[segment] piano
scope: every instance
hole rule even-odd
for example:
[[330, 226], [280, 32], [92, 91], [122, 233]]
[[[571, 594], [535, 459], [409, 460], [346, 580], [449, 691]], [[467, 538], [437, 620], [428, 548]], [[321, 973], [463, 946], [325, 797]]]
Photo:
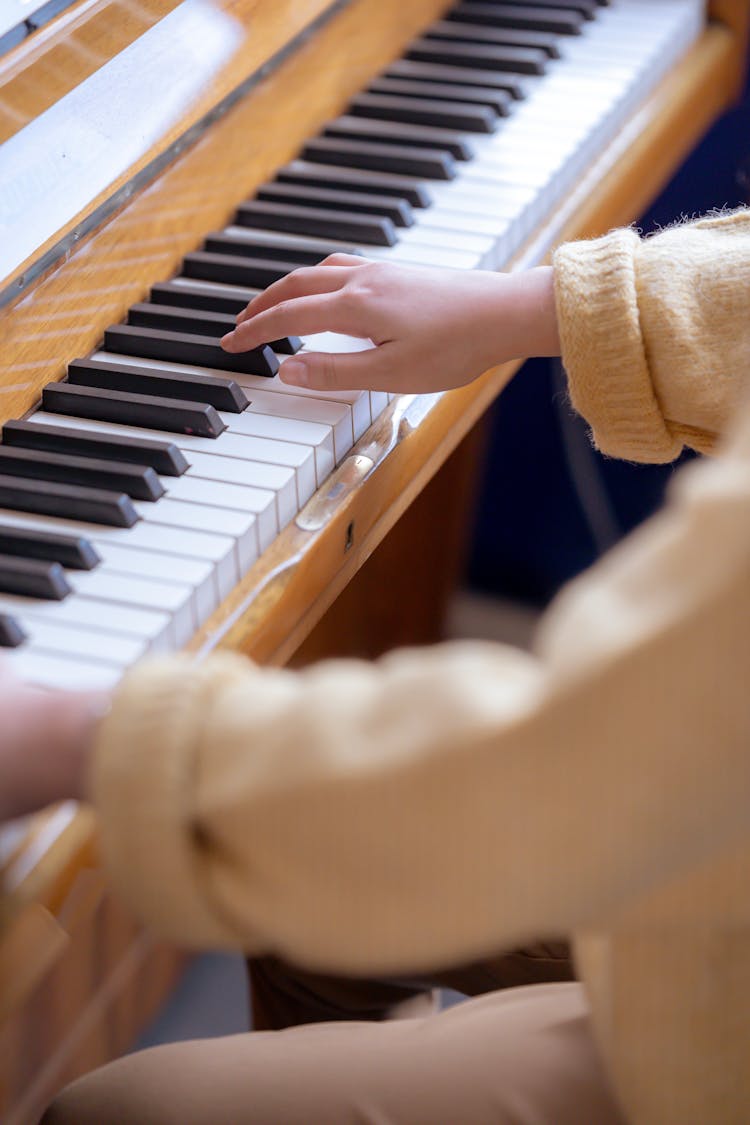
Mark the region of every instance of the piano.
[[[461, 269], [522, 269], [541, 262], [562, 239], [598, 234], [637, 217], [740, 88], [750, 19], [743, 0], [411, 0], [78, 0], [4, 18], [0, 36], [0, 656], [27, 678], [48, 686], [114, 686], [130, 664], [152, 653], [233, 648], [264, 662], [295, 662], [436, 639], [438, 614], [458, 570], [481, 416], [519, 365], [505, 364], [458, 391], [425, 396], [303, 391], [280, 383], [278, 367], [299, 349], [351, 350], [368, 344], [340, 337], [284, 339], [246, 356], [225, 356], [216, 342], [251, 295], [289, 270], [339, 249], [383, 260]], [[144, 932], [111, 897], [97, 864], [95, 824], [89, 811], [68, 802], [0, 832], [0, 1117], [10, 1125], [25, 1125], [63, 1082], [126, 1049], [173, 983], [183, 959]]]

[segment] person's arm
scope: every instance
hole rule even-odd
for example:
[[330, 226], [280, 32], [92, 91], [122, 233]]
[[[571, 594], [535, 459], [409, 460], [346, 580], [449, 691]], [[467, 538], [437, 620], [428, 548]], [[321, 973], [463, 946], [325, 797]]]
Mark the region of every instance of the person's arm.
[[225, 348], [240, 351], [287, 334], [332, 330], [372, 339], [377, 347], [354, 355], [301, 354], [282, 363], [283, 380], [320, 389], [364, 387], [407, 392], [430, 392], [464, 384], [490, 366], [518, 357], [559, 354], [562, 345], [572, 402], [592, 426], [595, 441], [604, 453], [639, 461], [670, 461], [686, 446], [710, 453], [735, 409], [750, 346], [750, 212], [743, 211], [669, 229], [642, 241], [633, 230], [619, 230], [597, 240], [564, 244], [554, 255], [554, 282], [550, 266], [515, 275], [464, 271], [414, 270], [337, 255], [325, 265], [296, 271], [255, 298], [240, 316], [237, 329], [224, 340]]
[[64, 798], [82, 798], [84, 793], [86, 767], [93, 743], [97, 724], [109, 708], [109, 694], [93, 691], [48, 691], [28, 685], [12, 674], [10, 663], [0, 658], [0, 820], [19, 816]]

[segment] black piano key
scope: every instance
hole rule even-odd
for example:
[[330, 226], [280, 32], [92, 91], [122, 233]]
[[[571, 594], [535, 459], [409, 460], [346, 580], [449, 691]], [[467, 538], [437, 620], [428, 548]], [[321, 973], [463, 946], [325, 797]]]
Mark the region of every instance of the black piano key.
[[178, 403], [173, 400], [121, 392], [114, 394], [107, 390], [63, 384], [50, 384], [43, 389], [42, 401], [44, 409], [52, 413], [178, 433], [214, 438], [227, 428], [213, 407], [206, 403], [186, 402]]
[[[134, 373], [152, 383], [152, 391], [146, 391], [145, 384], [141, 389], [143, 393], [154, 393], [166, 397], [184, 398], [209, 402], [218, 409], [236, 413], [242, 412], [250, 403], [244, 390], [232, 380], [212, 376], [128, 366], [122, 373], [126, 377]], [[129, 323], [140, 326], [188, 332], [219, 338], [236, 328], [236, 313], [218, 312], [203, 308], [195, 303], [176, 307], [142, 303], [132, 307], [128, 315]], [[269, 342], [268, 347], [283, 354], [295, 354], [303, 345], [296, 335]], [[130, 388], [124, 385], [120, 389], [138, 391], [135, 385]], [[237, 308], [238, 313], [246, 306], [246, 302]], [[228, 304], [238, 304], [230, 299]], [[92, 381], [86, 385], [97, 385]]]
[[101, 488], [125, 494], [136, 499], [154, 501], [164, 495], [165, 490], [153, 468], [120, 462], [71, 456], [67, 454], [47, 453], [0, 444], [0, 473], [32, 479]]
[[[192, 305], [178, 307], [154, 301], [150, 303], [144, 302], [132, 306], [128, 313], [128, 323], [137, 326], [168, 329], [219, 338], [234, 326], [235, 320], [232, 313], [198, 308]], [[210, 376], [193, 376], [180, 373], [180, 380], [196, 380], [197, 385], [201, 385], [204, 379], [207, 384], [214, 381]], [[226, 384], [231, 387], [238, 386], [231, 380], [227, 380], [217, 377], [218, 385]], [[159, 376], [154, 369], [140, 368], [144, 375]], [[178, 395], [174, 397], [189, 397], [203, 401], [201, 394], [194, 393], [189, 396]], [[235, 401], [235, 409], [242, 402], [241, 398]], [[207, 398], [214, 406], [218, 404]]]
[[33, 559], [24, 559], [12, 556], [0, 555], [0, 592], [47, 600], [62, 600], [72, 592], [62, 567], [57, 562], [45, 562]]
[[336, 246], [332, 244], [329, 251], [312, 250], [301, 245], [294, 251], [290, 250], [289, 240], [282, 235], [277, 241], [271, 237], [257, 238], [249, 228], [238, 233], [217, 232], [206, 237], [203, 244], [203, 250], [210, 253], [223, 254], [234, 254], [239, 256], [270, 260], [274, 265], [279, 262], [279, 268], [283, 268], [282, 276], [301, 266], [318, 264], [326, 254], [335, 252]]
[[[235, 317], [243, 311], [256, 294], [252, 291], [237, 289], [237, 294], [214, 292], [196, 285], [168, 283], [158, 283], [151, 288], [151, 298], [153, 305], [168, 306], [186, 309], [198, 310], [208, 313], [217, 313], [231, 318], [231, 328], [235, 327]], [[269, 342], [269, 346], [275, 353], [294, 355], [302, 348], [302, 340], [296, 336], [290, 336]]]
[[428, 185], [412, 177], [395, 174], [386, 174], [343, 167], [328, 166], [298, 159], [281, 168], [276, 174], [276, 181], [281, 183], [309, 185], [313, 187], [339, 189], [351, 192], [366, 193], [376, 192], [381, 195], [404, 199], [413, 207], [420, 209], [429, 207], [432, 203]]
[[169, 476], [179, 476], [185, 473], [189, 465], [183, 453], [173, 444], [160, 440], [110, 435], [106, 436], [93, 434], [70, 427], [22, 421], [8, 421], [2, 427], [2, 439], [4, 444], [31, 449], [69, 454], [89, 458], [129, 462], [133, 464], [150, 466], [159, 474]]
[[364, 244], [387, 246], [394, 246], [398, 240], [397, 232], [391, 220], [377, 215], [361, 215], [336, 209], [306, 207], [288, 203], [256, 199], [240, 205], [235, 217], [235, 224], [310, 236], [344, 240], [351, 239]]
[[348, 105], [349, 115], [391, 120], [412, 124], [418, 124], [485, 134], [495, 132], [499, 118], [494, 111], [482, 106], [471, 106], [424, 98], [420, 99], [395, 95], [368, 93], [357, 94]]
[[131, 527], [140, 519], [130, 498], [123, 494], [95, 488], [47, 482], [41, 490], [35, 481], [0, 474], [0, 507], [31, 513], [120, 527]]
[[186, 255], [183, 261], [183, 272], [186, 277], [218, 282], [231, 285], [255, 287], [263, 290], [295, 269], [321, 261], [320, 257], [316, 256], [313, 263], [296, 261], [274, 260], [269, 257], [254, 256], [252, 247], [248, 248], [247, 256], [243, 256], [236, 242], [234, 253], [228, 252], [230, 247], [222, 248], [228, 251], [223, 253], [215, 252], [197, 251]]
[[26, 635], [23, 629], [14, 618], [6, 614], [0, 613], [0, 648], [14, 648], [20, 646], [26, 639]]
[[[598, 8], [609, 4], [609, 0], [524, 0], [519, 5], [519, 0], [489, 0], [493, 3], [502, 6], [509, 6], [526, 8], [559, 9], [577, 12], [585, 19], [594, 19]], [[477, 0], [480, 4], [484, 0]]]
[[550, 58], [560, 58], [559, 37], [551, 33], [511, 28], [502, 28], [463, 21], [457, 8], [447, 14], [446, 20], [435, 22], [424, 31], [423, 38], [480, 43], [529, 47], [542, 51]]
[[344, 115], [327, 123], [323, 130], [323, 135], [335, 139], [341, 138], [351, 141], [361, 141], [413, 147], [419, 149], [440, 150], [451, 155], [456, 160], [463, 161], [472, 160], [475, 154], [470, 144], [461, 134], [451, 130], [428, 127]]
[[556, 9], [551, 6], [535, 8], [532, 4], [528, 5], [498, 2], [478, 2], [474, 1], [460, 4], [461, 15], [475, 23], [483, 23], [491, 26], [542, 31], [565, 35], [580, 34], [584, 23], [584, 16], [570, 7]]
[[405, 58], [394, 61], [385, 72], [385, 76], [400, 79], [435, 82], [442, 84], [455, 84], [461, 86], [478, 86], [507, 92], [514, 100], [523, 100], [526, 96], [528, 79], [506, 72], [481, 68], [471, 68], [455, 65], [441, 65]]
[[503, 71], [514, 74], [542, 75], [546, 72], [548, 57], [545, 52], [531, 48], [497, 46], [489, 44], [455, 42], [439, 39], [421, 38], [411, 43], [405, 54], [408, 59], [435, 64]]
[[371, 92], [418, 98], [473, 104], [487, 107], [500, 116], [509, 116], [514, 100], [506, 90], [436, 82], [423, 82], [410, 79], [402, 79], [380, 76], [372, 81], [368, 88]]
[[279, 371], [279, 361], [271, 350], [266, 346], [235, 354], [226, 353], [217, 341], [209, 337], [191, 335], [186, 333], [155, 330], [127, 325], [115, 325], [105, 331], [105, 346], [108, 351], [152, 359], [270, 377]]
[[303, 183], [289, 183], [275, 182], [262, 185], [256, 191], [257, 200], [277, 200], [312, 208], [323, 206], [330, 207], [340, 207], [342, 211], [381, 215], [388, 218], [397, 227], [411, 227], [415, 221], [412, 206], [405, 198], [395, 198], [379, 194], [316, 187]]
[[404, 151], [404, 146], [322, 136], [305, 143], [302, 153], [304, 159], [314, 162], [381, 172], [390, 172], [419, 178], [441, 180], [453, 180], [456, 175], [455, 161], [451, 154], [445, 150], [430, 148], [415, 152]]
[[[118, 391], [195, 402], [208, 403], [217, 409], [239, 414], [250, 404], [245, 392], [233, 379], [163, 369], [159, 370], [141, 366], [122, 365], [118, 368], [112, 361], [80, 360], [70, 364], [68, 370], [68, 382], [75, 385], [109, 388]], [[199, 327], [184, 327], [181, 321], [190, 322], [195, 315], [191, 310], [164, 309], [163, 313], [159, 306], [137, 305], [130, 310], [128, 321], [138, 326], [200, 332]], [[235, 328], [234, 318], [205, 313], [203, 318], [215, 317], [214, 327], [199, 334], [218, 338]]]
[[191, 281], [181, 278], [179, 282], [172, 281], [154, 284], [150, 291], [150, 300], [153, 304], [195, 309], [226, 314], [233, 317], [240, 313], [257, 294], [258, 290], [236, 287], [214, 287], [209, 283], [204, 285], [199, 281]]
[[67, 568], [81, 570], [91, 570], [101, 562], [100, 556], [90, 542], [82, 537], [68, 534], [11, 526], [0, 522], [0, 553], [55, 562]]

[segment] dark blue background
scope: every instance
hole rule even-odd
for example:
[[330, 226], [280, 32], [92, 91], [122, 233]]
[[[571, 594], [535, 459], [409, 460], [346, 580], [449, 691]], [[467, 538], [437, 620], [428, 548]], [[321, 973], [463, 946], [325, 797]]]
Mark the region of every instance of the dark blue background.
[[[591, 563], [605, 549], [659, 507], [675, 466], [640, 466], [604, 458], [591, 447], [585, 426], [566, 402], [564, 377], [555, 363], [536, 359], [522, 368], [494, 406], [490, 418], [490, 440], [468, 566], [469, 587], [542, 606], [563, 583]], [[638, 225], [646, 233], [683, 217], [702, 214], [713, 208], [738, 205], [750, 199], [747, 174], [750, 170], [750, 81], [741, 102], [719, 120]]]

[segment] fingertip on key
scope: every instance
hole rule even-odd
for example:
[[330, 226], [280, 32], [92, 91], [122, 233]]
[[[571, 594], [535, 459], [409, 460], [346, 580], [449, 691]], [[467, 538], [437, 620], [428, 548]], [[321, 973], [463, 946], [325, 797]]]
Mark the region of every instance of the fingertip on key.
[[281, 364], [279, 376], [283, 382], [292, 383], [299, 386], [306, 386], [308, 383], [307, 365], [295, 359], [289, 359]]

